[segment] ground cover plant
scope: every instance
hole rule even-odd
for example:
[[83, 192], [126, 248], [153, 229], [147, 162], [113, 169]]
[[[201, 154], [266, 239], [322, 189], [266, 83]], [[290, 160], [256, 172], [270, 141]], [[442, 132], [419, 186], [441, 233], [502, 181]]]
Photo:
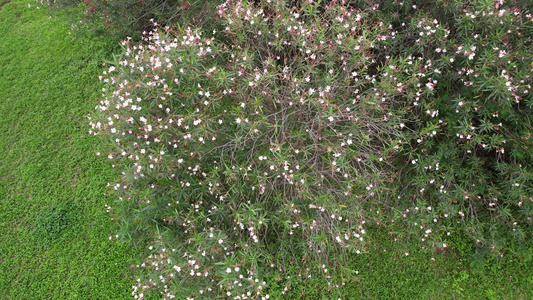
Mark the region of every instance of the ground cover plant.
[[130, 245], [113, 243], [109, 239], [109, 231], [113, 224], [106, 214], [104, 205], [113, 200], [104, 196], [107, 182], [118, 175], [113, 169], [96, 158], [91, 148], [102, 141], [88, 136], [83, 125], [84, 111], [92, 108], [91, 99], [97, 97], [102, 86], [97, 77], [101, 73], [103, 61], [117, 50], [115, 44], [96, 39], [73, 40], [64, 21], [50, 17], [43, 9], [36, 9], [36, 2], [13, 0], [0, 6], [0, 237], [0, 299], [126, 299], [131, 296], [130, 259], [135, 258], [135, 251]]
[[[98, 153], [122, 173], [110, 187], [118, 201], [107, 208], [121, 226], [116, 238], [123, 241], [147, 240], [145, 261], [138, 264], [135, 298], [267, 298], [279, 292], [274, 283], [295, 277], [326, 279], [329, 287], [340, 287], [357, 272], [345, 265], [373, 249], [367, 231], [377, 224], [386, 227], [403, 256], [447, 251], [453, 247], [473, 269], [481, 270], [489, 264], [502, 265], [513, 260], [526, 263], [513, 267], [524, 268], [531, 260], [532, 157], [530, 136], [532, 52], [530, 48], [533, 20], [527, 3], [496, 1], [438, 1], [433, 5], [415, 1], [375, 3], [360, 2], [272, 1], [227, 1], [217, 8], [221, 30], [205, 30], [185, 25], [151, 31], [140, 44], [124, 40], [124, 55], [108, 66], [101, 79], [108, 85], [89, 120], [90, 132], [110, 142]], [[290, 283], [277, 295], [281, 297], [290, 290]]]

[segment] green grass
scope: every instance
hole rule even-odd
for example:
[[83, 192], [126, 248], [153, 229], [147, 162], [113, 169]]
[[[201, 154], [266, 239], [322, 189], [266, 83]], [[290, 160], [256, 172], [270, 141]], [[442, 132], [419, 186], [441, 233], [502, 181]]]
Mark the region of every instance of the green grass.
[[[499, 261], [488, 261], [483, 271], [474, 271], [470, 265], [470, 259], [459, 256], [456, 249], [449, 247], [442, 252], [436, 253], [420, 250], [415, 242], [407, 257], [401, 250], [403, 247], [389, 235], [385, 227], [372, 226], [368, 228], [370, 245], [365, 253], [351, 256], [345, 264], [347, 270], [351, 271], [352, 275], [344, 278], [347, 285], [338, 289], [334, 288], [328, 291], [328, 287], [323, 278], [314, 277], [308, 278], [300, 277], [296, 274], [292, 274], [291, 279], [280, 280], [272, 286], [271, 295], [272, 299], [428, 299], [533, 299], [533, 275], [531, 262], [503, 260]], [[282, 296], [281, 291], [290, 282], [292, 287]]]
[[50, 19], [44, 9], [36, 10], [37, 2], [13, 0], [2, 7], [0, 13], [0, 271], [0, 299], [124, 299], [131, 298], [131, 276], [128, 262], [135, 257], [136, 250], [129, 246], [108, 239], [113, 224], [105, 210], [104, 204], [113, 205], [113, 199], [106, 198], [107, 183], [117, 177], [115, 171], [93, 153], [100, 140], [86, 135], [88, 128], [83, 124], [85, 111], [93, 110], [102, 87], [97, 77], [102, 73], [101, 65], [105, 58], [110, 58], [117, 49], [115, 42], [95, 39], [74, 39], [68, 32], [68, 25], [55, 18]]
[[[105, 196], [107, 184], [117, 178], [117, 173], [104, 161], [93, 154], [101, 140], [86, 135], [88, 128], [83, 124], [85, 112], [93, 109], [102, 87], [97, 77], [102, 71], [101, 64], [118, 50], [115, 41], [92, 38], [74, 39], [65, 23], [55, 18], [49, 19], [45, 11], [35, 9], [36, 1], [15, 0], [0, 8], [0, 160], [0, 299], [131, 299], [131, 272], [128, 265], [134, 263], [138, 251], [126, 244], [108, 240], [108, 236], [114, 225], [105, 212], [104, 204], [114, 205], [113, 200]], [[466, 249], [474, 249], [468, 240], [454, 240], [460, 251], [451, 247], [439, 254], [419, 252], [415, 244], [407, 257], [383, 227], [369, 227], [368, 231], [371, 244], [364, 254], [354, 255], [344, 264], [353, 274], [345, 278], [347, 286], [328, 291], [326, 282], [319, 277], [305, 278], [294, 275], [288, 279], [275, 276], [267, 279], [272, 299], [533, 299], [533, 274], [531, 261], [487, 261], [482, 272], [472, 270]], [[280, 294], [286, 285], [290, 286], [286, 294]]]

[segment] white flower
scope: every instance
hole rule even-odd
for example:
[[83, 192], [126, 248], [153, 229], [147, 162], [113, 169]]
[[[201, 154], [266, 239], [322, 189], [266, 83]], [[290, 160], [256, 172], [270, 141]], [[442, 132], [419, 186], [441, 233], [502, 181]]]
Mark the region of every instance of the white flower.
[[223, 243], [223, 240], [221, 239], [219, 239], [218, 243], [221, 244]]
[[240, 124], [241, 123], [241, 119], [239, 118], [237, 118], [236, 121], [237, 124]]

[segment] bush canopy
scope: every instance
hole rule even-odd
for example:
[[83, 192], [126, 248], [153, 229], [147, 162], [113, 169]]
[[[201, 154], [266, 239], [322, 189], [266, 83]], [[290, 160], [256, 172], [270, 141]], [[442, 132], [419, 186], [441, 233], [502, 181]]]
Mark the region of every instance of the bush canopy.
[[154, 295], [172, 297], [254, 299], [268, 296], [269, 282], [263, 281], [275, 272], [297, 271], [302, 276], [322, 276], [336, 286], [334, 272], [346, 272], [341, 263], [349, 256], [366, 252], [365, 228], [370, 224], [387, 224], [407, 248], [433, 250], [454, 245], [454, 235], [469, 235], [478, 254], [473, 263], [509, 253], [530, 260], [533, 201], [531, 119], [533, 112], [531, 89], [533, 18], [526, 4], [509, 1], [385, 1], [371, 6], [364, 1], [229, 1], [217, 7], [219, 30], [182, 26], [152, 30], [140, 43], [123, 40], [124, 52], [100, 78], [106, 83], [103, 96], [90, 118], [91, 133], [108, 140], [108, 147], [98, 152], [123, 173], [110, 187], [118, 199], [110, 210], [121, 227], [119, 240], [141, 242], [147, 252], [133, 290], [137, 299]]

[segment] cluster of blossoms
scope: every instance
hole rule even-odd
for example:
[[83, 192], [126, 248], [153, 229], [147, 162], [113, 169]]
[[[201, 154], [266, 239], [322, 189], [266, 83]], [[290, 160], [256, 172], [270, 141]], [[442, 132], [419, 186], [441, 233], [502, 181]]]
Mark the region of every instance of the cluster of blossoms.
[[[416, 6], [406, 9], [414, 14], [409, 23], [387, 21], [376, 8], [352, 9], [342, 2], [323, 7], [309, 0], [296, 7], [287, 7], [280, 1], [261, 1], [257, 4], [230, 0], [219, 6], [217, 12], [224, 30], [209, 32], [190, 28], [168, 29], [150, 32], [141, 45], [123, 41], [124, 55], [100, 77], [107, 85], [94, 115], [90, 118], [91, 134], [103, 136], [111, 141], [102, 153], [123, 175], [109, 187], [118, 195], [119, 202], [106, 210], [116, 212], [123, 236], [148, 237], [150, 246], [145, 262], [139, 266], [144, 277], [138, 278], [132, 295], [140, 299], [152, 292], [165, 297], [211, 298], [221, 295], [235, 299], [268, 298], [265, 266], [273, 265], [284, 271], [287, 260], [293, 263], [309, 262], [304, 267], [323, 275], [336, 266], [331, 254], [365, 252], [365, 224], [389, 221], [404, 229], [409, 228], [423, 242], [431, 241], [433, 246], [446, 247], [451, 225], [469, 218], [463, 211], [493, 207], [514, 201], [524, 213], [532, 205], [525, 194], [531, 183], [531, 173], [515, 161], [506, 160], [506, 148], [520, 151], [529, 138], [503, 137], [523, 114], [521, 103], [532, 103], [529, 94], [531, 79], [520, 49], [506, 48], [478, 27], [462, 41], [463, 31], [418, 11]], [[522, 15], [490, 7], [463, 14], [462, 25], [476, 27], [474, 19], [510, 28], [502, 36], [508, 43], [524, 33], [514, 31]], [[510, 197], [500, 196], [499, 177], [476, 177], [491, 162], [486, 157], [496, 157], [496, 168], [506, 167], [505, 175], [518, 185], [509, 186]], [[403, 4], [395, 3], [386, 9], [403, 10]], [[488, 68], [496, 68], [499, 76], [492, 76]], [[532, 224], [528, 214], [521, 222]], [[464, 162], [471, 170], [465, 173]], [[284, 248], [284, 254], [273, 255]]]
[[[390, 24], [398, 24], [395, 39], [406, 37], [405, 33], [419, 33], [407, 58], [407, 65], [402, 63], [406, 59], [401, 48], [404, 44], [390, 40], [382, 49], [386, 58], [399, 56], [398, 74], [412, 73], [422, 77], [429, 93], [417, 93], [418, 113], [406, 115], [412, 120], [401, 127], [416, 132], [409, 143], [413, 150], [406, 161], [411, 163], [411, 170], [401, 178], [400, 184], [406, 187], [397, 197], [400, 210], [390, 215], [390, 221], [398, 224], [397, 236], [406, 236], [402, 231], [418, 237], [420, 241], [432, 241], [433, 248], [454, 239], [453, 234], [464, 230], [465, 224], [470, 224], [467, 233], [479, 247], [490, 247], [490, 252], [502, 256], [507, 243], [514, 239], [521, 241], [527, 240], [527, 229], [532, 227], [530, 210], [521, 207], [532, 198], [530, 192], [521, 188], [524, 184], [531, 187], [533, 174], [525, 161], [531, 162], [530, 139], [531, 123], [527, 115], [531, 113], [532, 53], [523, 43], [524, 37], [531, 34], [531, 28], [523, 25], [532, 21], [532, 15], [523, 4], [512, 1], [477, 1], [467, 4], [460, 1], [448, 8], [414, 7], [408, 11], [413, 15], [410, 22], [401, 23], [403, 19], [391, 17]], [[418, 71], [411, 68], [417, 63], [412, 56], [419, 56]], [[414, 209], [434, 204], [433, 210]], [[503, 234], [495, 233], [491, 228], [500, 228]], [[519, 186], [508, 184], [517, 180], [521, 181]], [[426, 118], [419, 114], [425, 110]], [[413, 230], [405, 230], [406, 225]], [[429, 239], [433, 234], [436, 239]]]
[[[363, 208], [364, 198], [372, 197], [381, 180], [376, 174], [388, 163], [386, 149], [396, 133], [395, 144], [402, 142], [401, 131], [382, 133], [380, 129], [397, 121], [386, 109], [386, 105], [371, 105], [374, 92], [364, 88], [364, 82], [377, 80], [367, 69], [374, 63], [367, 53], [372, 40], [359, 37], [365, 25], [361, 16], [342, 8], [340, 14], [344, 20], [335, 26], [339, 40], [326, 43], [319, 38], [325, 27], [312, 26], [298, 19], [311, 13], [299, 15], [278, 3], [262, 8], [227, 2], [220, 7], [219, 13], [227, 25], [224, 31], [204, 39], [202, 32], [191, 28], [149, 33], [144, 44], [132, 46], [125, 40], [125, 55], [100, 78], [108, 85], [91, 121], [91, 134], [110, 136], [112, 143], [102, 155], [121, 168], [122, 177], [110, 186], [121, 195], [120, 209], [135, 209], [140, 212], [133, 218], [117, 218], [126, 231], [142, 226], [151, 227], [143, 221], [156, 214], [160, 220], [158, 225], [169, 230], [159, 241], [165, 249], [182, 249], [151, 255], [143, 266], [160, 275], [136, 286], [136, 296], [174, 279], [177, 265], [186, 280], [220, 283], [217, 288], [242, 298], [247, 296], [233, 291], [244, 286], [255, 295], [260, 295], [262, 284], [249, 284], [248, 276], [257, 276], [257, 262], [248, 260], [248, 253], [273, 251], [286, 236], [293, 236], [310, 250], [304, 255], [327, 261], [330, 248], [347, 249], [360, 254], [364, 248]], [[235, 40], [235, 44], [223, 44], [215, 41], [215, 35], [237, 36], [244, 30], [242, 22], [248, 22], [259, 35]], [[283, 55], [285, 45], [305, 54], [305, 60], [298, 64], [291, 63], [299, 58]], [[359, 113], [362, 107], [381, 117], [377, 121]], [[169, 241], [170, 229], [181, 235], [178, 243]], [[323, 60], [335, 62], [322, 77]], [[286, 20], [271, 29], [269, 23], [285, 15]], [[340, 75], [344, 82], [335, 88], [330, 83]], [[355, 46], [359, 49], [357, 56], [349, 55]], [[327, 14], [339, 16], [339, 7]], [[235, 266], [247, 275], [238, 277]], [[218, 244], [219, 237], [225, 241], [225, 248]], [[344, 97], [352, 97], [351, 102], [339, 101]], [[361, 198], [360, 202], [350, 201], [351, 197]], [[188, 262], [192, 260], [197, 262], [192, 269]], [[162, 293], [172, 295], [171, 287]], [[206, 295], [214, 289], [201, 289]], [[199, 297], [196, 290], [189, 295]], [[343, 25], [352, 23], [352, 29]], [[230, 266], [230, 257], [236, 261]], [[228, 13], [230, 3], [233, 14]]]

